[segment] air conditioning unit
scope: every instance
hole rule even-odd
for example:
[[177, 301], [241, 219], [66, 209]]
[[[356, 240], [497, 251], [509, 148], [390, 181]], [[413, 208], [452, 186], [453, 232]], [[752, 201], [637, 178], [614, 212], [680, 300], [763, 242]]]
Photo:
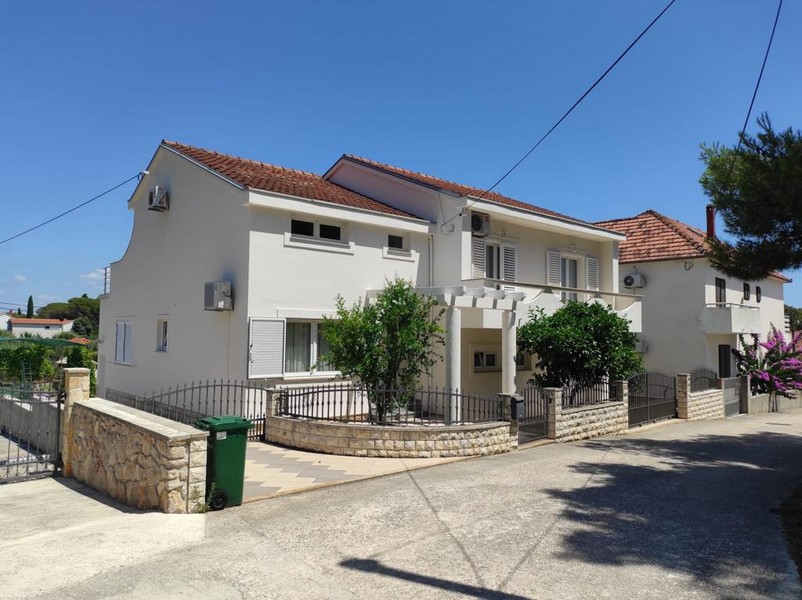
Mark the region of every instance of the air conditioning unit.
[[231, 281], [215, 281], [205, 283], [204, 304], [204, 309], [212, 311], [228, 311], [233, 310], [233, 298]]
[[623, 280], [624, 287], [629, 288], [641, 288], [645, 286], [645, 279], [642, 273], [634, 272], [625, 276]]
[[487, 236], [490, 232], [490, 215], [476, 212], [471, 212], [471, 231], [474, 236]]
[[148, 210], [163, 212], [169, 209], [169, 195], [167, 190], [158, 186], [154, 186], [149, 192], [148, 203]]

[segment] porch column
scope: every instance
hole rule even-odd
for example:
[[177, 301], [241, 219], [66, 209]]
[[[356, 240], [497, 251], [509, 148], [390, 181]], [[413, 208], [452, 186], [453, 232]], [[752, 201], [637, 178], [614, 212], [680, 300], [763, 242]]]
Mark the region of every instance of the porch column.
[[[446, 372], [446, 387], [448, 392], [452, 393], [461, 388], [461, 313], [459, 308], [450, 305], [446, 312], [446, 346], [445, 350]], [[447, 415], [447, 423], [460, 420], [461, 407], [459, 397], [451, 396], [450, 408]]]
[[515, 382], [516, 370], [515, 359], [517, 352], [517, 339], [515, 311], [509, 310], [505, 310], [502, 314], [502, 371], [501, 394], [511, 394], [515, 393]]

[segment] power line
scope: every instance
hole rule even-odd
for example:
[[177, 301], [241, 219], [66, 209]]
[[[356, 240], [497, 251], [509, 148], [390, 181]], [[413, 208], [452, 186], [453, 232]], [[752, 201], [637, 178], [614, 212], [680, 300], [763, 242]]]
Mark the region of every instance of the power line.
[[739, 141], [736, 149], [736, 153], [740, 150], [742, 139], [749, 121], [762, 78], [767, 61], [773, 41], [783, 3], [783, 0], [779, 0], [778, 8], [775, 17], [774, 23], [760, 70], [759, 75], [754, 88], [749, 107], [743, 126], [739, 135]]
[[0, 245], [22, 236], [48, 224], [77, 210], [123, 186], [131, 181], [140, 177], [141, 173], [137, 174], [90, 199], [58, 215], [28, 229], [1, 241], [0, 240]]
[[[675, 2], [677, 0], [671, 0], [663, 9], [635, 39], [616, 59], [604, 72], [538, 141], [506, 172], [489, 188], [484, 191], [474, 200], [466, 206], [466, 210], [493, 190], [527, 159], [571, 113], [592, 91], [615, 67]], [[456, 215], [444, 222], [444, 225], [461, 215]]]

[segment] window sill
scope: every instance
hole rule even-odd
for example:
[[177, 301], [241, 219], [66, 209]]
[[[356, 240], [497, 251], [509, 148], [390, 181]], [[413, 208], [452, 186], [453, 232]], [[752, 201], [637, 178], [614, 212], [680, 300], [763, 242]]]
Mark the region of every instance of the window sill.
[[289, 233], [285, 232], [284, 246], [331, 252], [354, 255], [353, 243], [293, 235]]
[[134, 367], [134, 363], [127, 363], [115, 361], [113, 361], [113, 364], [120, 366]]
[[398, 260], [408, 262], [415, 262], [415, 258], [413, 255], [412, 251], [407, 250], [403, 250], [391, 248], [385, 246], [382, 250], [382, 258], [390, 260]]
[[286, 381], [299, 381], [323, 379], [331, 380], [342, 375], [339, 371], [329, 371], [323, 372], [311, 371], [309, 372], [285, 373], [282, 378]]

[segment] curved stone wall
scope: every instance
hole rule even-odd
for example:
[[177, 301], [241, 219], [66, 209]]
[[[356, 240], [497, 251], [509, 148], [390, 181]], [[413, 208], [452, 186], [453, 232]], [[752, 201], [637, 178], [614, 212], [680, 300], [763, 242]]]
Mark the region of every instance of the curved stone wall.
[[517, 446], [517, 436], [511, 436], [509, 423], [497, 422], [456, 426], [386, 426], [337, 423], [272, 416], [267, 417], [267, 441], [295, 448], [325, 453], [352, 456], [400, 458], [428, 458], [487, 455], [508, 452]]

